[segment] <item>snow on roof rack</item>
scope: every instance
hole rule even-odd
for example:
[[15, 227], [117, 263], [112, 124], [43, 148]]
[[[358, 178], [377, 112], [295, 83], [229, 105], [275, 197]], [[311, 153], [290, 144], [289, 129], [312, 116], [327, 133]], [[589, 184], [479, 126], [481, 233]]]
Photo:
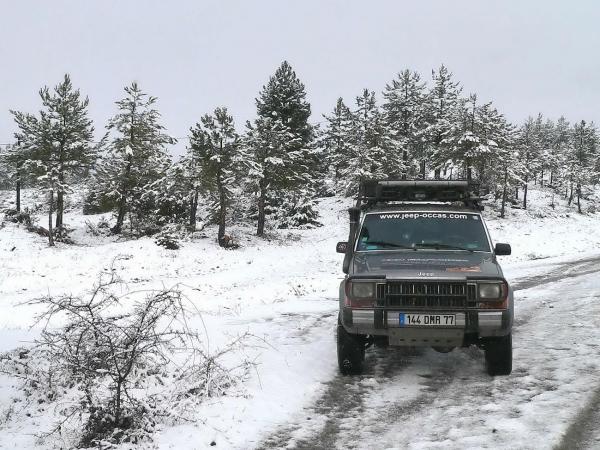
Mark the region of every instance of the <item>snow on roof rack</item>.
[[377, 203], [394, 202], [461, 202], [470, 208], [481, 210], [479, 194], [479, 184], [467, 180], [374, 180], [365, 180], [361, 183], [358, 202], [359, 205], [371, 206]]

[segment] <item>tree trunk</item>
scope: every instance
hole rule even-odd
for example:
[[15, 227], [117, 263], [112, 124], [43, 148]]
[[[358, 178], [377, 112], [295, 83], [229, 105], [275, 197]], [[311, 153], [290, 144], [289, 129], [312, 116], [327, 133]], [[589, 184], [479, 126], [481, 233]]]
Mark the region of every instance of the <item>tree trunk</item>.
[[425, 173], [426, 175], [426, 162], [427, 161], [423, 160], [421, 161], [420, 174], [423, 180], [424, 179], [426, 178]]
[[118, 428], [121, 418], [121, 386], [122, 382], [123, 381], [119, 380], [116, 385], [115, 398], [115, 407], [114, 416], [115, 424]]
[[441, 169], [440, 168], [436, 168], [434, 174], [434, 178], [435, 180], [439, 180], [440, 178], [441, 173]]
[[132, 159], [131, 155], [128, 155], [127, 160], [127, 164], [121, 187], [121, 196], [118, 203], [117, 222], [113, 228], [111, 229], [112, 233], [117, 234], [121, 233], [127, 206], [127, 188], [131, 171], [132, 163]]
[[57, 192], [57, 200], [56, 223], [56, 228], [61, 228], [63, 225], [64, 199], [64, 143], [61, 142], [60, 147], [59, 157], [58, 176], [59, 184]]
[[578, 182], [576, 190], [577, 197], [577, 201], [578, 213], [582, 214], [580, 201], [581, 193], [581, 186]]
[[570, 187], [570, 192], [568, 202], [568, 206], [570, 206], [572, 202], [574, 193], [573, 185], [571, 182]]
[[[130, 185], [130, 177], [132, 165], [132, 155], [131, 153], [127, 155], [127, 163], [122, 181], [121, 190], [121, 196], [119, 200], [118, 207], [117, 222], [111, 230], [115, 235], [121, 233], [125, 215], [126, 213], [128, 189]], [[135, 102], [133, 105], [130, 124], [129, 135], [129, 146], [133, 149], [134, 147], [135, 135], [134, 131], [135, 127]], [[131, 227], [131, 220], [130, 225]]]
[[16, 208], [17, 212], [21, 212], [21, 181], [20, 168], [20, 164], [18, 161], [17, 165], [16, 182]]
[[54, 192], [52, 188], [49, 193], [49, 204], [48, 225], [49, 246], [54, 246], [53, 231], [52, 224], [53, 226], [53, 212]]
[[62, 227], [63, 225], [63, 221], [64, 199], [64, 194], [62, 188], [58, 190], [57, 195], [57, 200], [56, 221], [56, 227], [57, 229]]
[[117, 234], [121, 233], [125, 215], [126, 211], [126, 198], [125, 194], [122, 194], [119, 200], [117, 214], [117, 221], [115, 225], [111, 228], [112, 233]]
[[[220, 247], [226, 247], [228, 243], [225, 239], [225, 230], [226, 208], [226, 196], [225, 189], [222, 184], [218, 178], [217, 182], [217, 186], [219, 191], [219, 217], [218, 238], [218, 242]], [[217, 176], [220, 178], [220, 175]]]
[[554, 176], [554, 172], [553, 169], [550, 173], [550, 185], [553, 186], [554, 178], [553, 180]]
[[501, 210], [500, 217], [503, 218], [505, 217], [505, 208], [507, 193], [507, 170], [505, 167], [504, 173], [504, 177], [503, 190], [502, 197]]
[[258, 217], [257, 232], [257, 236], [261, 237], [264, 235], [265, 217], [266, 192], [266, 187], [263, 179], [261, 179], [259, 183], [259, 187], [260, 191], [258, 201]]
[[542, 168], [540, 178], [540, 187], [543, 187], [544, 185], [544, 171]]
[[518, 186], [516, 187], [515, 188], [515, 199], [517, 199], [518, 201], [519, 197], [519, 190]]
[[525, 183], [523, 189], [523, 209], [527, 209], [527, 202], [528, 184], [528, 177], [525, 178]]
[[194, 192], [190, 193], [190, 200], [189, 221], [189, 225], [190, 229], [195, 230], [196, 224], [196, 219], [198, 202], [198, 198], [199, 194], [197, 189], [195, 189]]

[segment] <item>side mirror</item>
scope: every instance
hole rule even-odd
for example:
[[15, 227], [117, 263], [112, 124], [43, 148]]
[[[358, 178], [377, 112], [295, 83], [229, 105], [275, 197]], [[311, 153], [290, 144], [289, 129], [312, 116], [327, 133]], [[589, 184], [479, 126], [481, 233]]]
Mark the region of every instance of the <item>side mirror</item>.
[[343, 253], [345, 254], [348, 248], [348, 242], [338, 242], [336, 245], [336, 252], [339, 253]]
[[510, 244], [502, 243], [497, 243], [495, 246], [494, 253], [495, 251], [496, 256], [509, 255], [511, 255], [511, 248]]

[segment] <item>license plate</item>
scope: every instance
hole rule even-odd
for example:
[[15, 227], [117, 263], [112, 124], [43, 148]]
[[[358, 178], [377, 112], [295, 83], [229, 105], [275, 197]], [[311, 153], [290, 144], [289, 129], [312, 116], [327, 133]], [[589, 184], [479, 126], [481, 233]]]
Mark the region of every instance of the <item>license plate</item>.
[[452, 314], [425, 314], [403, 313], [399, 313], [399, 324], [401, 327], [408, 326], [456, 326], [456, 315]]

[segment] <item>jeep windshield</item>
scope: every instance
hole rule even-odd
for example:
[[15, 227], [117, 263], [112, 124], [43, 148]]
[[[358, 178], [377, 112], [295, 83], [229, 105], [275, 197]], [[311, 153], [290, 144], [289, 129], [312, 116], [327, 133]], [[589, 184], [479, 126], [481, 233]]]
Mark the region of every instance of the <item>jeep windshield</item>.
[[360, 232], [356, 250], [361, 251], [386, 250], [400, 250], [404, 249], [417, 250], [424, 249], [445, 251], [450, 250], [490, 252], [490, 247], [487, 235], [481, 218], [478, 214], [455, 212], [406, 211], [389, 213], [370, 213], [366, 215]]

